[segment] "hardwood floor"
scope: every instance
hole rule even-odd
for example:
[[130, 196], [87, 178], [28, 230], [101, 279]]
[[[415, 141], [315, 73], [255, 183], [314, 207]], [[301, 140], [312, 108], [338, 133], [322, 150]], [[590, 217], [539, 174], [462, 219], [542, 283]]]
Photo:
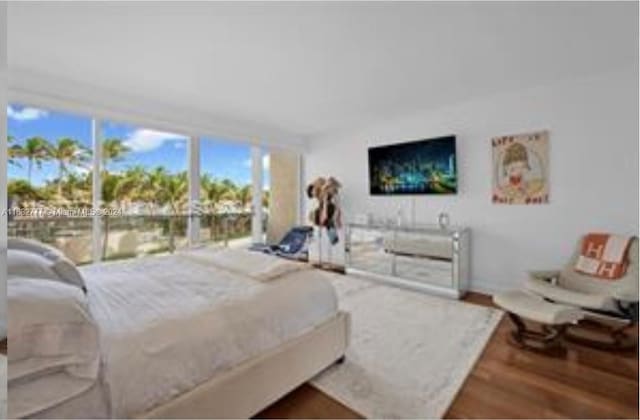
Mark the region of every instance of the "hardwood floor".
[[358, 419], [364, 418], [361, 415], [322, 393], [312, 386], [307, 384], [304, 384], [280, 400], [257, 415], [256, 418], [273, 419]]
[[[447, 418], [639, 418], [638, 350], [617, 353], [594, 349], [569, 343], [567, 358], [555, 358], [514, 348], [505, 341], [512, 328], [506, 316], [501, 321], [494, 334], [446, 414]], [[359, 414], [322, 393], [306, 383], [256, 416], [260, 418], [326, 418], [343, 419], [363, 418]], [[470, 303], [491, 306], [491, 297], [471, 292], [464, 300]], [[636, 326], [634, 334], [639, 334]]]

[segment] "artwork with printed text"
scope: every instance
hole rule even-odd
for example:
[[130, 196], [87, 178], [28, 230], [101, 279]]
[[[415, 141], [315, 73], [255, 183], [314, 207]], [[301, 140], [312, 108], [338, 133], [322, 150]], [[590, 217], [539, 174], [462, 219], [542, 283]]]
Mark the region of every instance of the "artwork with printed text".
[[524, 134], [501, 136], [492, 138], [493, 168], [493, 175], [492, 202], [499, 204], [545, 204], [549, 202], [549, 131], [540, 131]]

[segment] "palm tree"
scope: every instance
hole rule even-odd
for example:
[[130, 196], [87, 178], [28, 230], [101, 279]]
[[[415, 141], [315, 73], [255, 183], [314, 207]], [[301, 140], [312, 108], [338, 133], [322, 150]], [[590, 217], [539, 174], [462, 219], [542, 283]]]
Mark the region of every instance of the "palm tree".
[[122, 139], [114, 138], [106, 139], [102, 142], [102, 154], [101, 158], [103, 167], [106, 171], [107, 167], [110, 162], [114, 162], [121, 161], [127, 153], [131, 151], [131, 148], [124, 144], [124, 142]]
[[[102, 199], [103, 205], [106, 209], [116, 203], [117, 203], [133, 194], [136, 187], [135, 184], [131, 183], [125, 176], [118, 174], [111, 174], [106, 171], [102, 171]], [[105, 259], [108, 249], [108, 245], [110, 226], [110, 217], [108, 212], [105, 212], [103, 226], [104, 234], [102, 254], [102, 258]]]
[[[103, 206], [108, 207], [118, 200], [126, 190], [128, 194], [133, 188], [134, 184], [129, 180], [125, 181], [122, 176], [108, 173], [108, 164], [112, 162], [121, 161], [124, 157], [131, 149], [125, 145], [122, 139], [115, 138], [103, 139], [101, 152], [102, 176], [102, 198]], [[103, 223], [104, 234], [102, 254], [102, 259], [106, 258], [110, 226], [110, 220], [107, 212], [104, 216], [104, 225]]]
[[201, 180], [201, 186], [202, 192], [201, 196], [205, 198], [205, 205], [211, 213], [211, 219], [209, 227], [210, 231], [210, 239], [213, 240], [215, 236], [215, 227], [214, 218], [216, 211], [217, 213], [219, 202], [232, 196], [232, 191], [227, 183], [221, 183], [207, 175], [204, 175]]
[[[104, 170], [102, 174], [101, 185], [102, 202], [104, 207], [108, 207], [116, 200], [118, 187], [121, 178], [117, 175], [110, 174]], [[102, 259], [105, 259], [107, 254], [110, 225], [109, 213], [105, 212], [103, 217], [104, 217], [103, 229], [104, 233], [102, 253]]]
[[142, 199], [149, 196], [153, 197], [153, 192], [148, 190], [147, 185], [148, 175], [144, 167], [140, 165], [138, 165], [128, 168], [125, 172], [121, 174], [121, 179], [118, 193], [119, 191], [124, 195], [116, 197], [120, 200], [128, 200], [132, 201], [138, 199]]
[[158, 184], [157, 196], [160, 204], [168, 205], [172, 214], [169, 219], [169, 249], [172, 253], [175, 249], [175, 225], [176, 219], [186, 202], [188, 190], [188, 179], [186, 171], [175, 175], [169, 174], [164, 169], [156, 171]]
[[68, 171], [68, 165], [80, 166], [86, 164], [89, 159], [89, 150], [76, 140], [69, 138], [62, 138], [54, 145], [50, 146], [49, 151], [51, 158], [58, 161], [58, 195], [62, 196], [63, 177]]
[[159, 196], [159, 192], [164, 188], [165, 178], [171, 175], [169, 173], [163, 166], [158, 166], [146, 173], [144, 184], [144, 191], [141, 195], [141, 199], [148, 203], [151, 210], [150, 213], [153, 215], [154, 210], [159, 206], [163, 204]]
[[9, 135], [7, 136], [8, 154], [8, 164], [16, 166], [20, 166], [16, 159], [20, 158], [22, 155], [22, 147], [17, 144], [12, 144], [16, 141], [15, 137]]
[[34, 201], [38, 201], [44, 198], [43, 194], [39, 189], [34, 187], [28, 182], [22, 179], [18, 179], [14, 180], [9, 180], [7, 187], [7, 191], [10, 198], [17, 197], [20, 199], [18, 204], [27, 200]]
[[69, 201], [76, 204], [82, 204], [89, 207], [91, 204], [92, 173], [81, 174], [69, 172], [64, 179], [62, 185], [62, 196], [66, 198]]
[[232, 182], [228, 180], [224, 180], [221, 182], [207, 175], [203, 175], [201, 182], [202, 194], [206, 201], [205, 203], [211, 212], [215, 212], [219, 210], [218, 206], [222, 200], [233, 198], [234, 186]]
[[43, 161], [50, 158], [49, 149], [49, 143], [43, 137], [31, 137], [26, 140], [24, 145], [21, 149], [21, 157], [27, 159], [28, 163], [28, 180], [30, 184], [32, 181], [32, 171], [34, 162], [39, 169]]
[[244, 211], [248, 207], [251, 202], [252, 198], [252, 185], [245, 185], [237, 190], [235, 194], [235, 198], [237, 201], [240, 208]]
[[232, 181], [226, 178], [224, 179], [223, 179], [221, 183], [230, 190], [234, 192], [237, 188], [236, 184]]
[[252, 185], [237, 186], [234, 184], [233, 198], [238, 209], [239, 213], [233, 216], [232, 220], [233, 224], [234, 235], [240, 232], [246, 231], [247, 225], [251, 223], [251, 217], [246, 215], [245, 212], [250, 206], [252, 198]]

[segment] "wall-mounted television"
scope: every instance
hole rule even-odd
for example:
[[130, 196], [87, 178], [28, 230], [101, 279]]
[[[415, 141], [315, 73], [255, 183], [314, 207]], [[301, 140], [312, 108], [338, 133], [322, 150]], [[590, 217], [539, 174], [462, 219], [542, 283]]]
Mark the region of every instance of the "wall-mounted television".
[[442, 194], [457, 194], [456, 139], [454, 135], [369, 148], [368, 152], [369, 166], [370, 195]]

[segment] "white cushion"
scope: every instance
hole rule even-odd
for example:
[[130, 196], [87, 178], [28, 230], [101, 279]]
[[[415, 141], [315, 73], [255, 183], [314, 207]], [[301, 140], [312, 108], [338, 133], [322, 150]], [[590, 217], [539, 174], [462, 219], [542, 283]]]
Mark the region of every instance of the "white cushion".
[[63, 252], [50, 245], [45, 244], [41, 242], [31, 239], [12, 237], [8, 238], [8, 248], [13, 249], [27, 251], [44, 256], [48, 258], [51, 258], [55, 256], [64, 256]]
[[74, 285], [82, 289], [85, 294], [87, 290], [84, 279], [74, 263], [66, 257], [60, 257], [53, 261], [52, 269], [59, 277], [59, 278], [67, 283]]
[[7, 273], [9, 277], [16, 276], [54, 280], [59, 280], [59, 276], [53, 270], [51, 261], [43, 256], [28, 251], [20, 250], [8, 249], [7, 254]]
[[[7, 291], [8, 311], [8, 341], [10, 345], [8, 357], [10, 362], [29, 361], [29, 374], [42, 368], [59, 367], [62, 359], [77, 365], [94, 361], [98, 353], [98, 330], [89, 310], [87, 298], [77, 287], [53, 280], [15, 277], [9, 279]], [[33, 359], [42, 358], [42, 364], [33, 363]], [[85, 371], [81, 369], [81, 375], [86, 375]], [[94, 375], [91, 368], [89, 375]], [[16, 372], [10, 372], [10, 376]]]
[[[66, 257], [61, 251], [53, 247], [34, 240], [19, 238], [8, 238], [8, 262], [9, 266], [8, 273], [9, 276], [20, 276], [32, 278], [43, 278], [62, 281], [79, 287], [86, 292], [86, 288], [84, 279], [73, 262]], [[25, 253], [29, 253], [41, 257], [28, 259]], [[29, 269], [28, 264], [35, 265]]]
[[532, 278], [525, 280], [525, 288], [530, 291], [537, 294], [548, 298], [556, 302], [567, 304], [590, 309], [615, 310], [616, 306], [612, 297], [603, 293], [587, 293], [574, 291], [555, 285], [543, 280]]
[[558, 325], [562, 324], [573, 323], [583, 318], [583, 313], [576, 307], [548, 302], [538, 296], [518, 290], [513, 290], [494, 295], [493, 300], [496, 305], [510, 312], [518, 315], [526, 319], [550, 325]]
[[[17, 417], [28, 416], [71, 398], [87, 390], [98, 378], [100, 362], [99, 339], [99, 330], [90, 313], [86, 295], [77, 287], [53, 280], [16, 277], [9, 279], [7, 288], [8, 314], [8, 382], [12, 401], [11, 414]], [[65, 382], [65, 386], [52, 392], [35, 392], [40, 386], [51, 382], [54, 378]], [[25, 392], [14, 392], [19, 389]]]

